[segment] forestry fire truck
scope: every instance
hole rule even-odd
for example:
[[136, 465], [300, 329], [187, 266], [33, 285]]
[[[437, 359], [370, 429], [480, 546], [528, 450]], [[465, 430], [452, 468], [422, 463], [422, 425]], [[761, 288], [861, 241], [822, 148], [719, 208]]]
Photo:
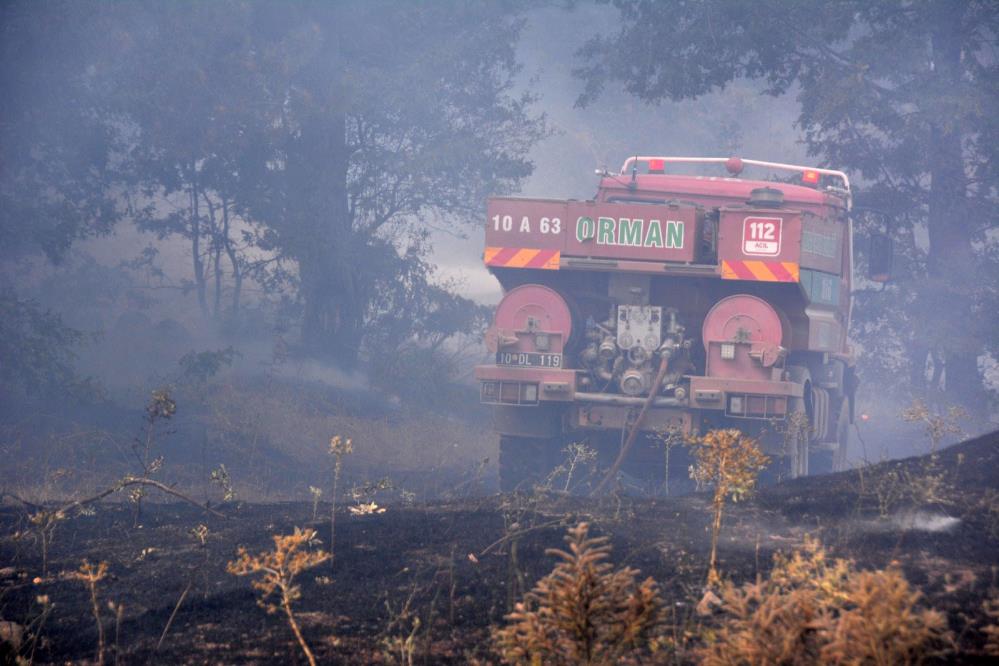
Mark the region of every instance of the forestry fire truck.
[[[587, 440], [611, 469], [644, 478], [663, 467], [650, 460], [664, 431], [684, 436], [720, 427], [734, 427], [760, 438], [779, 471], [789, 478], [843, 467], [856, 385], [853, 354], [847, 340], [851, 309], [852, 249], [851, 194], [848, 176], [840, 171], [744, 159], [638, 156], [627, 159], [618, 174], [601, 171], [598, 190], [592, 201], [496, 197], [487, 202], [484, 262], [504, 290], [486, 341], [495, 362], [475, 368], [482, 402], [493, 405], [494, 427], [500, 436], [500, 484], [505, 491], [545, 477], [565, 456], [567, 444]], [[753, 180], [741, 176], [747, 166], [767, 179]]]

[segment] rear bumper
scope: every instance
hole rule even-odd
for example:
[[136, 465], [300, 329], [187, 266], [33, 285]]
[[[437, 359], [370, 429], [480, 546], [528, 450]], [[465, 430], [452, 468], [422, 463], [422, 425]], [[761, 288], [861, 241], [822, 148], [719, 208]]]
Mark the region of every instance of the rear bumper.
[[793, 382], [694, 376], [690, 376], [689, 408], [696, 409], [722, 411], [728, 416], [742, 418], [782, 418], [787, 415], [790, 399], [801, 398], [803, 394], [803, 386]]
[[480, 383], [480, 392], [481, 402], [489, 404], [530, 405], [545, 402], [571, 402], [575, 399], [576, 371], [560, 369], [500, 366], [496, 365], [481, 365], [475, 367], [474, 376]]
[[[475, 377], [480, 383], [480, 396], [482, 403], [515, 406], [535, 406], [545, 403], [576, 403], [589, 406], [599, 406], [599, 411], [611, 412], [611, 408], [631, 408], [643, 404], [644, 398], [632, 398], [607, 394], [576, 393], [576, 370], [481, 365], [475, 368]], [[747, 379], [690, 376], [689, 392], [686, 400], [666, 397], [658, 398], [652, 405], [654, 409], [667, 409], [671, 412], [700, 410], [722, 413], [729, 417], [766, 419], [783, 418], [787, 415], [791, 399], [802, 398], [803, 386], [794, 382]], [[593, 420], [580, 418], [580, 425]]]

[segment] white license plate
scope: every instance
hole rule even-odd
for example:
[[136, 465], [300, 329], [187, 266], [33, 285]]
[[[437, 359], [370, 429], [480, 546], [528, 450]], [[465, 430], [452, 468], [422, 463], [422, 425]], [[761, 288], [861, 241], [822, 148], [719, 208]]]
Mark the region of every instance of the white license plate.
[[562, 368], [562, 354], [544, 353], [516, 352], [496, 352], [496, 365], [550, 368]]

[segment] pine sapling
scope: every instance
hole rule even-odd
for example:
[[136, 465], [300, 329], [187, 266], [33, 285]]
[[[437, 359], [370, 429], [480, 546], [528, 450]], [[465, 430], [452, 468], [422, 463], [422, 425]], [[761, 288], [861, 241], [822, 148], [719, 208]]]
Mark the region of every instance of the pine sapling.
[[989, 619], [989, 623], [982, 628], [986, 638], [985, 650], [987, 655], [994, 657], [999, 657], [999, 595], [997, 595], [983, 602], [983, 609], [986, 615]]
[[650, 577], [639, 584], [636, 580], [637, 571], [627, 567], [615, 570], [608, 560], [611, 548], [606, 537], [589, 537], [588, 525], [584, 522], [569, 530], [566, 539], [568, 551], [550, 549], [546, 552], [561, 559], [549, 575], [543, 578], [507, 618], [507, 626], [496, 631], [493, 637], [494, 647], [505, 662], [513, 664], [615, 664], [648, 655], [659, 647], [654, 633], [662, 618], [662, 603], [655, 583]]
[[829, 557], [818, 541], [806, 537], [804, 546], [788, 556], [777, 555], [768, 578], [737, 586], [727, 582], [722, 588], [720, 625], [704, 630], [704, 643], [693, 656], [697, 663], [712, 666], [735, 664], [916, 664], [931, 656], [944, 657], [952, 639], [944, 614], [921, 606], [921, 593], [911, 588], [901, 571], [893, 567], [883, 570], [859, 571], [852, 561]]

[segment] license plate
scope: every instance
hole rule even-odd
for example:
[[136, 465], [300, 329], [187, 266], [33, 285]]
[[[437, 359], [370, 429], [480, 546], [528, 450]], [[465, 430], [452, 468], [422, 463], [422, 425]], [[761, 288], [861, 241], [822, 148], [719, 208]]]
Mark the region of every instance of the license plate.
[[504, 352], [497, 352], [496, 357], [496, 365], [551, 368], [562, 368], [562, 354], [542, 353]]

